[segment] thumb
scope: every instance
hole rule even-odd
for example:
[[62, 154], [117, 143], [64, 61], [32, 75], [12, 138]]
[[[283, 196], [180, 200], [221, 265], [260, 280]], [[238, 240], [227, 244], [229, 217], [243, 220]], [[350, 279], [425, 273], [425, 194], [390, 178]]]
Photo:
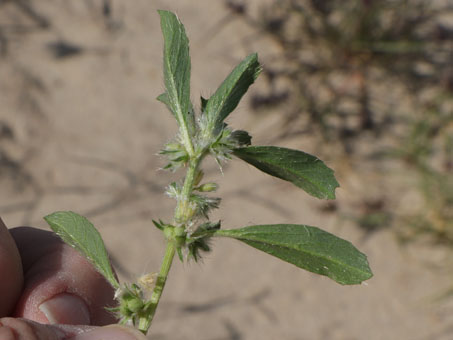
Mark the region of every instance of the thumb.
[[25, 282], [21, 297], [16, 305], [14, 316], [30, 319], [38, 322], [81, 325], [81, 324], [101, 326], [116, 322], [115, 317], [104, 308], [115, 305], [114, 298], [114, 290], [86, 259], [72, 248], [65, 244], [54, 234], [50, 232], [27, 227], [11, 228], [11, 233], [17, 245], [22, 259]]
[[118, 325], [111, 325], [102, 327], [63, 325], [55, 325], [41, 324], [27, 319], [15, 318], [0, 318], [0, 339], [5, 340], [15, 339], [26, 340], [115, 340], [146, 340], [146, 338], [142, 333], [135, 329], [130, 327]]
[[10, 315], [21, 294], [23, 283], [23, 277], [21, 259], [15, 243], [9, 231], [0, 218], [0, 293], [0, 317]]

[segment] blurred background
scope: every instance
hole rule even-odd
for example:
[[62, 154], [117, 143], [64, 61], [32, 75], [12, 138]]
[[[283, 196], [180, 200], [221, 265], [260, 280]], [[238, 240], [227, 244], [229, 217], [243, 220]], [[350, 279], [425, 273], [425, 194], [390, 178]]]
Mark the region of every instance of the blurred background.
[[73, 210], [88, 217], [101, 231], [121, 279], [128, 280], [159, 268], [164, 246], [161, 232], [152, 226], [151, 219], [171, 219], [175, 202], [163, 195], [165, 186], [180, 176], [159, 170], [166, 162], [156, 154], [178, 129], [170, 113], [155, 98], [163, 91], [162, 42], [157, 9], [174, 10], [183, 22], [190, 40], [192, 63], [192, 100], [198, 108], [199, 96], [210, 96], [232, 68], [247, 54], [257, 51], [265, 70], [229, 120], [230, 126], [250, 131], [254, 144], [293, 147], [318, 156], [333, 169], [340, 184], [335, 201], [319, 201], [287, 183], [271, 178], [242, 163], [230, 162], [220, 177], [216, 164], [207, 162], [207, 176], [219, 179], [222, 206], [213, 218], [222, 219], [225, 229], [261, 223], [297, 223], [318, 226], [349, 240], [366, 253], [375, 276], [366, 285], [343, 287], [324, 277], [315, 276], [231, 240], [216, 240], [213, 251], [199, 264], [175, 262], [150, 334], [150, 339], [242, 340], [247, 339], [358, 339], [451, 339], [453, 335], [453, 270], [453, 5], [452, 1], [338, 0], [195, 1], [45, 0], [0, 0], [0, 214], [8, 226], [29, 225], [46, 228], [42, 217], [56, 210]]

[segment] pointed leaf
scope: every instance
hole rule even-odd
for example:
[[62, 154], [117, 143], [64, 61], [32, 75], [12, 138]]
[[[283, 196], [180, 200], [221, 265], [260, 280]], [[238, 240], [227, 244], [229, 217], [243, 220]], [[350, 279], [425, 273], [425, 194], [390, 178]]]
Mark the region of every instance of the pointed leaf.
[[241, 98], [256, 79], [261, 71], [261, 69], [256, 52], [245, 58], [228, 76], [219, 87], [214, 94], [210, 97], [205, 106], [206, 113], [210, 122], [212, 123], [213, 135], [216, 136], [221, 130], [223, 126], [223, 122], [228, 115], [236, 108]]
[[165, 92], [158, 96], [156, 99], [166, 105], [169, 110], [173, 113], [172, 110], [168, 96], [169, 95]]
[[238, 148], [233, 150], [234, 155], [266, 173], [284, 180], [288, 181], [301, 188], [309, 194], [315, 197], [323, 199], [335, 199], [335, 190], [339, 185], [334, 176], [334, 172], [316, 157], [301, 151], [273, 146], [249, 146], [251, 147]]
[[114, 288], [118, 288], [119, 284], [113, 272], [106, 249], [100, 234], [90, 222], [86, 218], [71, 211], [63, 211], [61, 212], [56, 212], [45, 217], [44, 218], [54, 232], [67, 244], [74, 248], [90, 261], [94, 266], [107, 280]]
[[164, 79], [166, 90], [166, 96], [161, 95], [157, 98], [166, 104], [179, 122], [180, 126], [185, 126], [188, 130], [194, 125], [194, 118], [191, 114], [190, 89], [190, 75], [191, 67], [189, 51], [189, 42], [183, 25], [179, 20], [176, 15], [168, 11], [158, 10], [161, 20], [161, 27], [164, 39]]
[[318, 228], [303, 225], [287, 224], [276, 224], [274, 225], [258, 225], [245, 227], [240, 229], [224, 230], [217, 230], [213, 235], [233, 238], [297, 266], [317, 274], [324, 275], [343, 285], [358, 284], [374, 276], [369, 267], [366, 256], [355, 248], [351, 243], [335, 236]]

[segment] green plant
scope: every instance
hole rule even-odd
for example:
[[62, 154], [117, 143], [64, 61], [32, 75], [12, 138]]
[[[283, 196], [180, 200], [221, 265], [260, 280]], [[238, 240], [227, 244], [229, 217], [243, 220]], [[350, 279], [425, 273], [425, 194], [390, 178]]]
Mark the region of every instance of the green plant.
[[[354, 0], [350, 1], [282, 0], [267, 1], [259, 6], [258, 12], [247, 8], [247, 2], [240, 0], [225, 0], [232, 13], [275, 42], [275, 47], [266, 57], [264, 73], [269, 85], [251, 100], [252, 108], [259, 109], [273, 105], [287, 112], [276, 139], [291, 138], [314, 140], [319, 156], [326, 157], [350, 180], [356, 177], [359, 183], [349, 207], [341, 206], [345, 211], [351, 209], [354, 221], [367, 233], [390, 227], [408, 240], [421, 233], [428, 233], [438, 241], [444, 243], [453, 241], [452, 212], [452, 144], [446, 140], [452, 135], [453, 109], [453, 78], [451, 38], [453, 31], [442, 18], [447, 14], [453, 13], [453, 3], [425, 1]], [[399, 198], [403, 194], [420, 197], [425, 203], [415, 211], [414, 205], [404, 209], [388, 209], [403, 201]], [[368, 175], [381, 184], [378, 192], [363, 191], [369, 180]], [[405, 178], [414, 182], [403, 187], [398, 174], [401, 169]], [[382, 204], [372, 206], [382, 200]]]
[[366, 257], [350, 243], [320, 229], [305, 225], [285, 224], [254, 225], [237, 229], [221, 230], [221, 223], [209, 221], [209, 212], [220, 205], [220, 198], [208, 196], [218, 188], [216, 183], [203, 183], [202, 161], [208, 156], [214, 157], [220, 167], [234, 156], [273, 176], [289, 181], [317, 198], [334, 199], [338, 184], [331, 169], [316, 157], [300, 151], [271, 146], [251, 146], [251, 136], [245, 131], [232, 129], [224, 122], [262, 70], [255, 54], [249, 55], [233, 70], [209, 99], [201, 98], [201, 113], [197, 116], [190, 100], [190, 67], [189, 44], [184, 27], [173, 13], [166, 11], [159, 11], [164, 39], [164, 78], [166, 92], [157, 98], [165, 104], [178, 122], [179, 132], [174, 140], [166, 144], [161, 153], [169, 160], [165, 168], [172, 172], [183, 168], [187, 170], [184, 179], [170, 184], [166, 193], [176, 200], [173, 222], [153, 221], [154, 225], [163, 232], [166, 242], [166, 249], [160, 270], [155, 280], [152, 274], [147, 274], [131, 284], [120, 284], [113, 273], [101, 236], [86, 218], [73, 212], [57, 212], [45, 217], [51, 228], [66, 242], [84, 255], [116, 290], [117, 307], [110, 309], [117, 313], [123, 323], [131, 323], [145, 334], [149, 329], [176, 253], [182, 262], [191, 259], [197, 261], [203, 253], [210, 250], [209, 240], [213, 237], [233, 238], [309, 271], [326, 276], [341, 284], [358, 284], [372, 276]]

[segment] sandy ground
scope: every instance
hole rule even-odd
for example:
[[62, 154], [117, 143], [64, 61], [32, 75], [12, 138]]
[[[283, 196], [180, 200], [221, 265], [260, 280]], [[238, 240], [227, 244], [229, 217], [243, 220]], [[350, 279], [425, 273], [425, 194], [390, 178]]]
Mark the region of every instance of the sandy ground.
[[[54, 211], [71, 209], [88, 216], [101, 232], [123, 279], [127, 280], [146, 272], [158, 270], [163, 252], [162, 234], [150, 224], [152, 218], [171, 219], [175, 202], [163, 195], [164, 186], [177, 177], [158, 170], [164, 163], [156, 154], [164, 143], [174, 136], [176, 125], [166, 108], [154, 99], [163, 91], [161, 67], [162, 40], [156, 8], [175, 10], [184, 23], [191, 41], [192, 71], [192, 98], [196, 104], [200, 95], [209, 96], [241, 57], [257, 50], [264, 62], [272, 47], [266, 40], [256, 36], [239, 20], [220, 26], [228, 14], [221, 1], [151, 1], [147, 0], [113, 1], [110, 16], [103, 15], [101, 1], [69, 1], [47, 0], [32, 2], [36, 11], [34, 18], [11, 3], [0, 3], [0, 24], [8, 29], [9, 43], [0, 60], [1, 185], [0, 196], [0, 214], [9, 226], [30, 225], [47, 228], [41, 217]], [[292, 339], [371, 340], [386, 339], [452, 339], [451, 302], [433, 303], [432, 298], [448, 286], [452, 276], [443, 266], [445, 255], [443, 251], [418, 245], [401, 248], [390, 231], [383, 231], [367, 237], [348, 220], [336, 218], [337, 213], [320, 213], [324, 203], [311, 198], [289, 184], [271, 178], [242, 163], [232, 161], [219, 181], [223, 208], [216, 214], [226, 228], [263, 223], [300, 223], [319, 226], [351, 241], [367, 254], [375, 276], [366, 285], [343, 287], [328, 279], [307, 273], [236, 242], [225, 240], [216, 240], [214, 249], [200, 264], [175, 262], [149, 339]], [[279, 114], [275, 112], [260, 119], [249, 113], [246, 98], [229, 122], [232, 126], [250, 131], [256, 144], [267, 144], [276, 133], [274, 126]], [[339, 203], [350, 198], [354, 184], [345, 172], [338, 171], [337, 175], [342, 186], [337, 193]], [[56, 58], [56, 43], [63, 41], [79, 47], [72, 56]], [[285, 145], [315, 153], [315, 147], [309, 140], [295, 139]], [[208, 176], [219, 175], [214, 163], [208, 163]], [[371, 190], [380, 183], [370, 183]]]

